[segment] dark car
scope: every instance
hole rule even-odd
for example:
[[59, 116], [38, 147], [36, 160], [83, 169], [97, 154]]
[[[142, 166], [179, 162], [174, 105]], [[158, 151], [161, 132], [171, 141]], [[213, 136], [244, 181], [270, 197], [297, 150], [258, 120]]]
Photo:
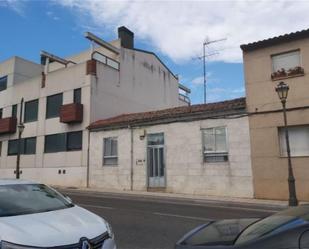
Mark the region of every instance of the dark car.
[[201, 225], [188, 233], [180, 240], [176, 244], [176, 249], [264, 249], [268, 248], [275, 249], [309, 249], [309, 205], [303, 205], [298, 207], [288, 209], [262, 219], [239, 219], [212, 221], [206, 224]]

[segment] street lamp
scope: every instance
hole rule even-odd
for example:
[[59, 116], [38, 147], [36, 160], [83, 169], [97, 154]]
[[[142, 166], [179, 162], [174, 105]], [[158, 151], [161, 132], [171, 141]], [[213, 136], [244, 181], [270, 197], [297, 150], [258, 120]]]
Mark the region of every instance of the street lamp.
[[288, 178], [289, 198], [289, 206], [296, 206], [298, 205], [298, 201], [296, 195], [295, 180], [293, 172], [292, 164], [291, 159], [290, 145], [289, 140], [289, 136], [287, 124], [286, 105], [287, 95], [288, 97], [289, 86], [283, 82], [280, 82], [275, 89], [282, 104], [283, 109], [284, 125], [285, 136], [287, 152], [288, 160]]
[[22, 143], [21, 142], [21, 137], [25, 127], [22, 121], [23, 103], [24, 101], [22, 97], [20, 105], [20, 117], [18, 127], [17, 125], [18, 131], [18, 149], [17, 153], [16, 168], [16, 179], [19, 179], [20, 177], [20, 163], [21, 147]]

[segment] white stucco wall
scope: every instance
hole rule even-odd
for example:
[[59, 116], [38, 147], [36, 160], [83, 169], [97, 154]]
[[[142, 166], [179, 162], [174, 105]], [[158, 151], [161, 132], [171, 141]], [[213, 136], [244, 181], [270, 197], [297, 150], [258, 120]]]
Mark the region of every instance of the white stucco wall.
[[8, 76], [8, 82], [7, 87], [12, 87], [13, 83], [16, 84], [34, 77], [41, 75], [42, 67], [41, 65], [35, 63], [25, 59], [15, 56], [13, 57], [0, 63], [0, 78], [4, 76]]
[[[74, 64], [70, 63], [67, 67], [56, 62], [50, 64], [44, 88], [42, 88], [42, 76], [43, 66], [18, 57], [14, 57], [0, 64], [0, 77], [8, 75], [7, 89], [0, 92], [0, 107], [3, 111], [3, 118], [10, 117], [12, 113], [12, 106], [18, 104], [17, 118], [20, 115], [20, 99], [24, 98], [24, 102], [39, 99], [38, 120], [34, 122], [25, 123], [25, 128], [21, 138], [37, 137], [36, 155], [21, 155], [21, 161], [22, 177], [45, 182], [51, 184], [70, 186], [86, 186], [87, 174], [87, 167], [88, 131], [86, 127], [93, 121], [125, 113], [162, 109], [179, 105], [178, 94], [178, 81], [154, 55], [142, 52], [121, 48], [121, 53], [117, 55], [100, 46], [94, 49], [120, 62], [120, 72], [99, 62], [97, 62], [97, 76], [86, 75], [86, 61], [92, 58], [90, 48], [82, 53], [66, 58], [78, 63]], [[63, 104], [73, 103], [73, 93], [76, 88], [82, 88], [82, 102], [84, 110], [83, 122], [79, 124], [64, 124], [59, 122], [59, 118], [46, 119], [46, 105], [47, 97], [54, 94], [63, 93]], [[70, 152], [44, 153], [44, 139], [45, 135], [83, 130], [83, 147], [81, 151]], [[8, 156], [8, 140], [17, 139], [17, 133], [0, 135], [1, 148], [0, 159], [0, 177], [15, 177], [14, 172], [16, 165], [16, 156]], [[116, 40], [112, 44], [120, 49], [120, 41]], [[59, 170], [66, 170], [66, 174], [58, 174]]]
[[[37, 121], [24, 123], [25, 128], [21, 138], [33, 137], [37, 137], [36, 146], [36, 154], [32, 155], [21, 155], [20, 166], [22, 173], [21, 178], [31, 179], [54, 185], [75, 186], [86, 186], [87, 157], [88, 141], [88, 131], [86, 128], [90, 122], [90, 86], [91, 78], [85, 74], [86, 64], [84, 63], [83, 63], [54, 71], [47, 74], [45, 87], [41, 88], [41, 72], [27, 80], [19, 81], [9, 80], [15, 73], [9, 73], [8, 89], [0, 92], [0, 106], [3, 110], [3, 117], [10, 117], [12, 112], [12, 106], [18, 103], [18, 109], [17, 116], [19, 118], [21, 97], [25, 102], [37, 99], [39, 100]], [[82, 103], [84, 106], [83, 122], [78, 124], [64, 124], [59, 121], [59, 117], [46, 119], [46, 97], [54, 94], [63, 93], [63, 104], [73, 103], [73, 93], [76, 88], [82, 88]], [[83, 149], [79, 151], [50, 153], [44, 153], [44, 139], [45, 135], [67, 132], [73, 131], [83, 131]], [[8, 141], [19, 138], [17, 132], [13, 134], [6, 134], [0, 135], [0, 140], [2, 144], [0, 160], [0, 178], [10, 178], [15, 177], [14, 171], [16, 167], [16, 156], [8, 156]], [[16, 72], [24, 71], [25, 75], [32, 67], [32, 63], [24, 65], [27, 62], [18, 60], [12, 65], [19, 65], [20, 69]], [[8, 66], [5, 70], [9, 72]], [[36, 68], [41, 68], [38, 64]], [[57, 173], [61, 169], [61, 174]], [[13, 62], [17, 59], [12, 58]], [[32, 75], [29, 71], [28, 75]], [[62, 173], [65, 169], [65, 174]]]
[[91, 121], [102, 119], [125, 113], [140, 112], [145, 111], [156, 110], [179, 106], [180, 104], [179, 100], [178, 81], [154, 55], [142, 52], [122, 48], [120, 59], [120, 72], [99, 62], [97, 64], [97, 77], [93, 77], [91, 94], [92, 110]]
[[[248, 117], [234, 119], [222, 119], [185, 122], [157, 125], [138, 129], [134, 129], [133, 134], [133, 190], [147, 191], [147, 167], [146, 148], [147, 138], [141, 140], [140, 135], [145, 128], [147, 134], [164, 132], [165, 142], [166, 192], [190, 194], [241, 197], [253, 197], [252, 177], [250, 153], [250, 143], [248, 123]], [[90, 186], [103, 189], [130, 190], [131, 154], [131, 132], [128, 128], [115, 130], [94, 132], [90, 133]], [[204, 163], [202, 152], [202, 133], [201, 129], [206, 128], [217, 127], [222, 126], [227, 127], [227, 137], [229, 152], [229, 161], [220, 163]], [[103, 137], [118, 137], [118, 166], [103, 166]]]

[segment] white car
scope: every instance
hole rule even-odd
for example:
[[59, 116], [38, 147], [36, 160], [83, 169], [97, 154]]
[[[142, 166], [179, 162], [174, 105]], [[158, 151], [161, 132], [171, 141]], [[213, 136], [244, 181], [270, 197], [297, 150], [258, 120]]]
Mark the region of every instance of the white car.
[[113, 232], [109, 224], [102, 218], [72, 203], [72, 201], [55, 190], [45, 185], [29, 181], [21, 180], [0, 180], [0, 249], [39, 249], [43, 248], [54, 249], [116, 249]]

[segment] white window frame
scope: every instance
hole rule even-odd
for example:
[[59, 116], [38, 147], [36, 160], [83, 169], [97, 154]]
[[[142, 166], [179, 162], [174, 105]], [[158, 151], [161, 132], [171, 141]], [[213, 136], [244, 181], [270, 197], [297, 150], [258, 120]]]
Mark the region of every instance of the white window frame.
[[280, 68], [279, 67], [276, 71], [275, 66], [274, 59], [276, 59], [276, 58], [284, 56], [290, 54], [297, 53], [299, 56], [299, 64], [294, 66], [295, 67], [289, 68], [285, 68], [285, 71], [289, 71], [287, 70], [292, 69], [298, 66], [300, 67], [302, 66], [302, 62], [301, 53], [300, 49], [295, 49], [297, 50], [293, 50], [280, 53], [271, 55], [272, 65], [272, 72], [277, 72], [277, 71], [282, 69]]
[[[222, 163], [227, 162], [229, 161], [229, 157], [228, 138], [227, 127], [223, 126], [219, 126], [215, 127], [212, 127], [200, 129], [202, 130], [202, 141], [203, 145], [202, 149], [203, 157], [203, 162], [206, 163]], [[224, 128], [225, 130], [225, 144], [226, 150], [224, 151], [206, 151], [205, 148], [206, 141], [205, 140], [205, 136], [204, 132], [207, 130], [211, 130], [211, 128], [214, 132], [217, 129], [221, 129]], [[222, 156], [223, 160], [213, 160], [207, 161], [207, 157], [211, 159], [211, 158], [214, 159]], [[225, 160], [224, 158], [226, 157], [227, 159]], [[216, 144], [216, 141], [215, 142]]]
[[[104, 138], [103, 139], [103, 166], [114, 166], [118, 165], [118, 138], [116, 137], [106, 137]], [[117, 152], [117, 154], [115, 155], [105, 155], [106, 151], [105, 148], [105, 141], [107, 141], [108, 140], [116, 140]], [[107, 164], [106, 159], [115, 159], [115, 162], [113, 163], [108, 163]], [[111, 142], [110, 145], [111, 147]]]

